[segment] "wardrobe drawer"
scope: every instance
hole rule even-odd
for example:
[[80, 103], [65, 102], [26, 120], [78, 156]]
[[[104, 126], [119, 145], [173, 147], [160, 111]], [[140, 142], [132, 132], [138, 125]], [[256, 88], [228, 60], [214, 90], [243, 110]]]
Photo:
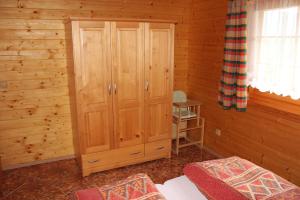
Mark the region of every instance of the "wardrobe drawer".
[[97, 153], [86, 154], [82, 155], [82, 167], [85, 168], [89, 168], [107, 165], [111, 165], [115, 163], [127, 161], [127, 160], [139, 158], [144, 157], [144, 145], [142, 144], [130, 147], [115, 149], [108, 151], [101, 152]]
[[120, 162], [127, 161], [127, 160], [139, 158], [144, 157], [145, 153], [144, 152], [144, 146], [143, 144], [135, 146], [118, 149], [115, 153], [116, 153], [115, 157], [119, 157], [116, 159]]
[[154, 156], [163, 154], [167, 154], [170, 153], [171, 149], [171, 140], [169, 139], [165, 140], [162, 140], [154, 142], [148, 143], [145, 146], [145, 152], [146, 156]]

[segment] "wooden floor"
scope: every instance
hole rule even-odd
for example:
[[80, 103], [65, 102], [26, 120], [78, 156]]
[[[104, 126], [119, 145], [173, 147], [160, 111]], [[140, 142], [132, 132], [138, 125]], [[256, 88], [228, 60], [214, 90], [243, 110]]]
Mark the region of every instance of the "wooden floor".
[[[81, 178], [79, 169], [74, 160], [67, 160], [17, 169], [6, 171], [4, 173], [4, 200], [20, 200], [24, 199], [31, 200], [39, 200], [43, 199], [52, 200], [71, 199], [74, 191], [87, 188], [101, 186], [105, 184], [109, 184], [126, 177], [138, 173], [145, 173], [149, 175], [155, 183], [162, 183], [167, 180], [181, 175], [183, 166], [187, 163], [201, 161], [201, 150], [196, 147], [186, 147], [180, 152], [179, 156], [173, 155], [171, 159], [163, 159], [130, 166], [93, 174], [85, 178]], [[216, 157], [205, 151], [203, 151], [203, 160], [213, 159]]]

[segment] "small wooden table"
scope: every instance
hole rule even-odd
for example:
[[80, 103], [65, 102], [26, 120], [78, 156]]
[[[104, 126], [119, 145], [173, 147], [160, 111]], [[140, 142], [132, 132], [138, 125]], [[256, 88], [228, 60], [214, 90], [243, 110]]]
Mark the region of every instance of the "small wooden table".
[[[200, 145], [201, 149], [203, 148], [204, 132], [204, 126], [205, 120], [204, 118], [200, 116], [200, 108], [202, 104], [201, 102], [193, 100], [188, 100], [185, 102], [175, 102], [174, 101], [173, 106], [175, 109], [173, 113], [173, 122], [176, 126], [176, 135], [175, 152], [178, 156], [179, 150], [180, 148], [192, 145]], [[193, 130], [197, 130], [195, 129], [200, 129], [200, 140], [196, 140], [196, 141], [192, 140], [186, 136], [185, 135], [185, 140], [188, 142], [184, 144], [180, 144], [179, 141], [180, 137], [180, 133], [189, 131]], [[192, 120], [196, 122], [191, 126], [191, 125], [182, 129], [180, 127], [180, 123], [185, 122], [192, 121]]]

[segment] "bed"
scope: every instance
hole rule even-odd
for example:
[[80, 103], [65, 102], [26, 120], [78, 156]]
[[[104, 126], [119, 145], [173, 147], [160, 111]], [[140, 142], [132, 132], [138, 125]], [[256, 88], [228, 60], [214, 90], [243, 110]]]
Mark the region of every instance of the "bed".
[[250, 200], [276, 200], [280, 199], [293, 200], [300, 200], [300, 188], [270, 171], [256, 165], [246, 160], [236, 157], [201, 162], [191, 163], [185, 166], [183, 170], [184, 175], [167, 181], [163, 184], [154, 184], [150, 178], [145, 174], [137, 174], [126, 179], [117, 182], [111, 185], [107, 185], [103, 187], [77, 191], [75, 195], [76, 200], [127, 200], [131, 199], [140, 200]]
[[173, 179], [171, 179], [167, 181], [163, 184], [156, 184], [156, 186], [159, 192], [168, 200], [207, 200], [207, 199], [204, 194], [201, 193], [198, 189], [196, 185], [191, 181], [189, 179], [187, 176], [183, 175], [184, 176], [177, 177]]

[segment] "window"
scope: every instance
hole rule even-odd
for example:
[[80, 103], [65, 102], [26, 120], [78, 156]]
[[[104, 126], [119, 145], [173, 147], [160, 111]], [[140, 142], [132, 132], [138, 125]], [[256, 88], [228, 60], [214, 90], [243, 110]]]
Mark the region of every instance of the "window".
[[295, 5], [295, 0], [257, 0], [255, 4], [251, 5], [247, 15], [249, 16], [248, 23], [248, 77], [249, 85], [257, 89], [262, 92], [269, 92], [284, 96], [289, 96], [293, 99], [300, 99], [300, 5]]

